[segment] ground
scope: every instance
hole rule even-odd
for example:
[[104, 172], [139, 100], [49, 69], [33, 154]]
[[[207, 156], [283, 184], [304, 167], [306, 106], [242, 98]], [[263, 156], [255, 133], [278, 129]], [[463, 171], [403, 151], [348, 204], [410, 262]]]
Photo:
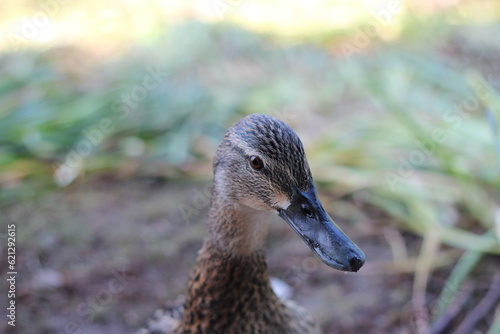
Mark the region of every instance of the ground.
[[[126, 180], [103, 178], [80, 183], [58, 192], [42, 194], [33, 200], [7, 207], [8, 221], [18, 225], [18, 304], [17, 333], [131, 333], [139, 327], [155, 309], [166, 301], [175, 299], [184, 292], [187, 278], [194, 263], [205, 232], [205, 219], [209, 203], [208, 193], [209, 183], [188, 184], [152, 178]], [[309, 249], [284, 221], [275, 216], [267, 242], [269, 268], [272, 276], [284, 280], [292, 287], [294, 299], [307, 308], [317, 317], [326, 333], [417, 333], [418, 322], [411, 304], [413, 275], [410, 262], [408, 268], [398, 267], [385, 236], [398, 231], [392, 228], [382, 213], [370, 207], [365, 209], [367, 219], [363, 221], [347, 221], [335, 214], [335, 207], [357, 203], [348, 198], [331, 201], [327, 194], [320, 192], [320, 196], [331, 214], [348, 235], [363, 249], [367, 256], [366, 265], [357, 273], [345, 273], [331, 269], [315, 258]], [[486, 258], [493, 265], [481, 266], [475, 276], [476, 292], [467, 308], [472, 307], [486, 290], [498, 259]], [[434, 304], [452, 265], [448, 263], [434, 272], [429, 284], [428, 305]], [[408, 233], [401, 233], [401, 237], [407, 245], [410, 259], [416, 255], [421, 243], [420, 238]], [[489, 327], [494, 318], [492, 313], [477, 328]], [[10, 327], [5, 333], [14, 333]]]

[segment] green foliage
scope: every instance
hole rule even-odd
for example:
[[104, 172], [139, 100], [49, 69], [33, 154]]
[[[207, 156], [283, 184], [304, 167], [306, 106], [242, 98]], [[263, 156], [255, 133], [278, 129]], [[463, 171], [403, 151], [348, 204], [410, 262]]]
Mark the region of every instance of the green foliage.
[[[300, 134], [312, 132], [308, 145], [309, 157], [319, 183], [343, 194], [355, 193], [366, 202], [374, 204], [392, 216], [404, 227], [421, 234], [437, 229], [443, 242], [464, 249], [500, 253], [498, 242], [494, 234], [476, 235], [472, 230], [488, 231], [494, 228], [493, 214], [499, 194], [500, 183], [495, 163], [498, 158], [491, 135], [491, 124], [498, 121], [498, 94], [488, 79], [441, 59], [426, 49], [410, 50], [402, 44], [383, 44], [357, 54], [331, 56], [322, 45], [285, 45], [278, 47], [272, 37], [254, 34], [237, 27], [186, 22], [131, 47], [132, 57], [98, 60], [76, 48], [52, 49], [42, 53], [5, 54], [1, 56], [0, 103], [0, 181], [6, 189], [0, 199], [5, 203], [55, 186], [54, 175], [61, 166], [70, 165], [75, 175], [119, 172], [135, 161], [140, 166], [134, 173], [178, 177], [184, 174], [185, 164], [200, 163], [207, 169], [214, 150], [227, 127], [243, 115], [253, 112], [270, 113], [282, 118], [290, 117]], [[144, 79], [154, 71], [163, 73], [153, 89], [144, 89]], [[82, 142], [91, 143], [91, 153], [75, 158], [74, 154], [83, 149]], [[141, 96], [126, 108], [125, 96], [134, 96]], [[484, 111], [486, 106], [494, 116], [487, 120]], [[483, 49], [486, 57], [495, 53], [495, 49]], [[479, 46], [469, 45], [472, 58]], [[102, 120], [109, 120], [104, 132]]]

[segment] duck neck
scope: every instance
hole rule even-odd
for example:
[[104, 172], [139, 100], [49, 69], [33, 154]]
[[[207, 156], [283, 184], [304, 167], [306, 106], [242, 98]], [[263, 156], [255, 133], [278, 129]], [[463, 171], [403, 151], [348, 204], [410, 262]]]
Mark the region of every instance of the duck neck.
[[[282, 306], [271, 288], [265, 254], [263, 247], [263, 242], [268, 227], [260, 224], [262, 217], [257, 211], [246, 208], [237, 207], [215, 200], [211, 209], [208, 234], [190, 279], [181, 328], [185, 331], [192, 328], [201, 329], [208, 333], [238, 333], [242, 331], [235, 327], [242, 324], [243, 319], [251, 319], [253, 315], [266, 307], [274, 308], [276, 316], [282, 316]], [[265, 231], [256, 231], [259, 227]]]
[[184, 305], [184, 310], [179, 333], [193, 332], [212, 333], [247, 333], [238, 326], [244, 325], [247, 320], [257, 318], [258, 313], [265, 309], [271, 309], [278, 319], [282, 318], [283, 308], [270, 285], [265, 255], [263, 250], [258, 250], [248, 255], [230, 255], [214, 246], [210, 239], [206, 239], [191, 276], [188, 286], [188, 291]]
[[267, 235], [269, 226], [269, 212], [256, 210], [245, 205], [235, 203], [222, 196], [214, 188], [213, 200], [209, 216], [209, 231], [208, 240], [222, 253], [234, 256], [247, 256], [259, 250], [263, 249], [265, 239]]

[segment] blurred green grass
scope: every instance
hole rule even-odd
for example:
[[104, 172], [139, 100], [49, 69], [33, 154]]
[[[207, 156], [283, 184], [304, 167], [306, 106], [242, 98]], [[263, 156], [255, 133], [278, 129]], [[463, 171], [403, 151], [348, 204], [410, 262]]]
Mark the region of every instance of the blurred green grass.
[[[500, 204], [500, 183], [497, 148], [500, 117], [500, 70], [498, 58], [500, 22], [493, 20], [481, 22], [472, 16], [458, 17], [455, 11], [443, 11], [430, 15], [405, 14], [400, 20], [399, 37], [385, 41], [377, 36], [371, 39], [369, 45], [347, 56], [342, 45], [356, 38], [363, 26], [319, 32], [299, 39], [264, 33], [256, 33], [234, 24], [190, 21], [167, 25], [156, 23], [154, 31], [145, 38], [135, 40], [121, 56], [97, 53], [79, 46], [55, 46], [42, 53], [27, 49], [21, 52], [3, 52], [0, 56], [0, 177], [0, 207], [102, 175], [125, 178], [148, 176], [182, 179], [210, 179], [211, 158], [226, 128], [246, 114], [257, 112], [271, 114], [290, 123], [304, 140], [315, 179], [323, 189], [341, 200], [351, 198], [376, 207], [392, 218], [387, 223], [423, 236], [436, 235], [440, 243], [478, 254], [500, 254], [497, 211]], [[97, 127], [103, 119], [111, 119], [112, 132], [73, 168], [76, 179], [58, 184], [55, 175], [70, 153], [88, 139], [84, 133]], [[142, 83], [149, 69], [159, 67], [167, 76], [123, 117], [123, 94], [130, 94]], [[461, 265], [450, 279], [467, 276], [473, 266]]]
[[[409, 51], [403, 43], [380, 44], [369, 51], [345, 57], [333, 57], [320, 45], [307, 44], [276, 47], [270, 36], [258, 35], [232, 25], [209, 25], [197, 22], [186, 22], [176, 26], [152, 40], [132, 46], [132, 57], [101, 62], [79, 49], [52, 49], [43, 53], [3, 54], [0, 63], [4, 74], [0, 82], [1, 120], [0, 124], [2, 203], [7, 203], [55, 186], [54, 178], [57, 168], [68, 161], [68, 153], [77, 151], [81, 142], [89, 140], [84, 133], [97, 127], [102, 119], [111, 119], [113, 129], [74, 170], [79, 176], [125, 170], [133, 165], [131, 175], [155, 175], [171, 177], [190, 177], [189, 164], [207, 166], [217, 144], [226, 128], [243, 115], [253, 112], [270, 113], [302, 125], [296, 130], [305, 134], [310, 159], [318, 181], [333, 190], [340, 189], [343, 194], [355, 193], [394, 216], [401, 225], [423, 235], [430, 229], [440, 229], [443, 242], [462, 248], [500, 253], [497, 238], [470, 232], [475, 229], [483, 232], [494, 227], [494, 211], [500, 188], [494, 146], [490, 126], [484, 113], [486, 106], [498, 113], [498, 105], [490, 102], [500, 97], [490, 82], [487, 91], [478, 73], [470, 80], [474, 64], [454, 64], [445, 59], [441, 50], [422, 48]], [[162, 82], [125, 114], [118, 106], [123, 106], [122, 94], [129, 94], [141, 83], [149, 68], [156, 67], [168, 74]], [[459, 48], [470, 50], [472, 60], [478, 51], [485, 57], [495, 58], [496, 49], [482, 48], [472, 42]], [[479, 84], [487, 94], [487, 101], [473, 95]], [[433, 131], [440, 131], [447, 136], [441, 143], [433, 140]], [[471, 109], [463, 110], [466, 101], [473, 101]], [[438, 38], [453, 40], [457, 33]], [[457, 226], [459, 220], [466, 221], [466, 226]]]

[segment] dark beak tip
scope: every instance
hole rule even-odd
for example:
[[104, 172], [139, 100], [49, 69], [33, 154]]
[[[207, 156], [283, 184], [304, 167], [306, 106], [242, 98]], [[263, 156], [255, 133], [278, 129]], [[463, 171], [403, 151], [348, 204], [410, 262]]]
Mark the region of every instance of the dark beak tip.
[[361, 259], [357, 257], [354, 257], [349, 260], [350, 267], [352, 272], [356, 272], [364, 265], [365, 261], [364, 259]]

